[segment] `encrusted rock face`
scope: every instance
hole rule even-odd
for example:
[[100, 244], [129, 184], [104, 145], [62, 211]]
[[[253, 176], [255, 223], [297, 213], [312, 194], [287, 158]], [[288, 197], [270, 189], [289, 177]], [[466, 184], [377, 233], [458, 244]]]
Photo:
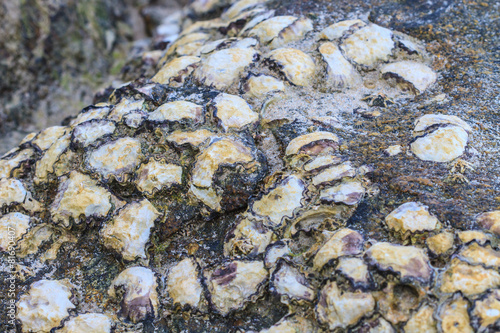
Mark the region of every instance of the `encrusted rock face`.
[[[0, 254], [12, 271], [19, 284], [18, 332], [138, 332], [155, 330], [173, 332], [410, 332], [497, 331], [499, 326], [500, 249], [496, 165], [494, 145], [476, 139], [496, 131], [475, 117], [484, 105], [470, 106], [465, 114], [454, 101], [461, 90], [444, 84], [447, 79], [458, 75], [446, 62], [452, 55], [441, 56], [446, 43], [432, 42], [432, 29], [425, 25], [427, 44], [390, 28], [403, 15], [385, 16], [378, 5], [363, 20], [355, 16], [367, 8], [347, 13], [342, 3], [325, 9], [325, 2], [292, 2], [194, 0], [180, 13], [166, 19], [163, 33], [154, 36], [158, 49], [142, 54], [143, 61], [157, 63], [156, 72], [135, 68], [144, 76], [107, 92], [109, 101], [87, 107], [62, 125], [28, 135], [17, 147], [0, 158], [0, 227], [9, 230], [0, 236]], [[76, 288], [64, 287], [63, 279], [70, 279]], [[403, 24], [404, 31], [420, 31]], [[495, 171], [485, 177], [484, 168]]]

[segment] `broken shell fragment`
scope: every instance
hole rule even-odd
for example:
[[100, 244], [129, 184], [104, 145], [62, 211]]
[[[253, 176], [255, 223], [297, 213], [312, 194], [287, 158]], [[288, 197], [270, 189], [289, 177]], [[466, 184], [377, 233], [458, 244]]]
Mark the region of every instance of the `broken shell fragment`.
[[258, 114], [252, 110], [245, 100], [238, 96], [223, 93], [218, 95], [213, 101], [214, 112], [214, 117], [218, 119], [222, 127], [226, 132], [230, 129], [240, 130], [246, 126], [257, 122], [259, 118]]
[[260, 98], [271, 92], [281, 92], [285, 91], [285, 86], [283, 82], [271, 76], [265, 75], [251, 75], [245, 84], [244, 89], [247, 95], [251, 97]]
[[416, 202], [408, 202], [403, 204], [390, 213], [385, 219], [385, 221], [389, 228], [397, 232], [408, 233], [406, 232], [412, 233], [432, 230], [436, 229], [439, 223], [438, 219], [430, 214], [427, 209], [427, 207], [420, 203]]
[[281, 295], [285, 295], [291, 298], [313, 301], [315, 298], [315, 291], [302, 273], [295, 267], [282, 258], [278, 263], [278, 264], [271, 278], [271, 289]]
[[40, 280], [31, 284], [28, 293], [21, 296], [17, 304], [17, 318], [21, 321], [24, 332], [49, 332], [53, 328], [58, 327], [63, 319], [69, 315], [68, 310], [76, 307], [70, 302], [71, 292], [70, 286], [66, 281], [46, 280]]
[[423, 282], [427, 282], [431, 279], [432, 271], [429, 265], [429, 259], [424, 250], [413, 246], [402, 246], [384, 242], [380, 242], [375, 244], [365, 252], [365, 259], [370, 265], [374, 265], [381, 270], [385, 271], [389, 270], [400, 274], [402, 279], [412, 278], [422, 280]]
[[314, 76], [315, 70], [315, 64], [312, 58], [305, 53], [299, 50], [291, 48], [281, 48], [270, 52], [267, 57], [273, 62], [276, 63], [289, 81], [295, 85], [300, 86], [306, 86], [310, 84], [310, 79]]
[[358, 232], [347, 228], [343, 228], [333, 233], [326, 243], [322, 246], [316, 254], [313, 261], [313, 265], [316, 269], [320, 269], [331, 260], [347, 255], [356, 255], [361, 253], [363, 245], [363, 237]]
[[392, 39], [393, 34], [390, 30], [374, 24], [370, 24], [357, 30], [346, 38], [341, 43], [341, 48], [347, 58], [351, 60], [357, 64], [365, 66], [370, 69], [375, 67], [380, 62], [388, 61], [396, 44]]
[[148, 196], [152, 196], [155, 192], [165, 188], [169, 188], [175, 184], [179, 185], [182, 184], [182, 177], [183, 171], [182, 167], [174, 164], [166, 163], [164, 159], [159, 161], [152, 157], [146, 164], [142, 164], [137, 171], [137, 178], [136, 182], [137, 188]]
[[64, 327], [60, 330], [56, 330], [57, 333], [90, 333], [88, 332], [97, 333], [110, 333], [112, 328], [112, 323], [109, 317], [103, 314], [93, 313], [88, 313], [82, 314], [72, 318], [64, 323]]
[[104, 187], [98, 186], [96, 182], [87, 175], [80, 173], [76, 171], [72, 171], [67, 179], [60, 183], [57, 194], [50, 208], [51, 215], [54, 222], [62, 222], [66, 227], [70, 226], [70, 221], [73, 221], [77, 224], [81, 222], [82, 215], [86, 218], [94, 217], [95, 218], [102, 218], [106, 216], [111, 209], [111, 193], [107, 191]]
[[336, 135], [330, 132], [320, 131], [302, 135], [293, 139], [286, 148], [285, 155], [303, 154], [312, 155], [317, 155], [321, 153], [330, 148], [336, 149], [340, 141]]
[[319, 36], [320, 39], [324, 39], [333, 40], [341, 38], [348, 31], [353, 28], [358, 28], [366, 25], [367, 24], [357, 18], [353, 20], [347, 20], [338, 22], [333, 24], [322, 30]]
[[457, 259], [453, 259], [450, 265], [442, 275], [440, 290], [444, 293], [453, 293], [459, 291], [466, 296], [479, 294], [489, 289], [500, 285], [500, 275], [496, 270], [483, 268], [482, 266], [473, 266], [461, 261]]
[[194, 123], [198, 123], [203, 122], [203, 108], [197, 104], [185, 101], [176, 101], [163, 104], [157, 108], [154, 112], [150, 113], [148, 117], [149, 120], [155, 122], [179, 122], [185, 120], [190, 121]]
[[202, 292], [202, 287], [199, 278], [199, 270], [195, 261], [189, 258], [185, 258], [170, 269], [167, 280], [167, 290], [169, 295], [173, 300], [174, 304], [177, 303], [183, 306], [186, 304], [194, 308], [198, 307], [201, 300]]
[[477, 222], [479, 226], [492, 232], [497, 235], [500, 235], [500, 210], [496, 210], [498, 211], [492, 211], [480, 214], [476, 219]]
[[252, 210], [255, 214], [263, 217], [267, 217], [267, 223], [272, 227], [278, 227], [282, 224], [284, 217], [292, 217], [295, 209], [301, 207], [301, 203], [305, 190], [305, 185], [302, 179], [295, 176], [291, 176], [286, 178], [276, 187], [259, 199], [253, 202], [252, 206]]
[[166, 84], [174, 87], [178, 87], [183, 85], [186, 79], [193, 71], [197, 66], [201, 60], [199, 57], [191, 56], [184, 56], [182, 57], [175, 58], [163, 66], [156, 74], [151, 80], [158, 83], [162, 84]]
[[362, 184], [362, 183], [354, 179], [344, 179], [341, 183], [337, 185], [332, 187], [328, 187], [324, 189], [320, 192], [320, 199], [323, 201], [328, 202], [343, 203], [347, 205], [354, 205], [360, 202], [363, 197], [365, 193], [365, 189]]
[[154, 225], [154, 221], [161, 215], [156, 209], [146, 198], [141, 201], [130, 203], [117, 212], [117, 216], [104, 227], [101, 231], [102, 240], [105, 246], [115, 250], [122, 255], [125, 260], [134, 260], [138, 257], [146, 259], [145, 246], [149, 240], [150, 230]]
[[351, 87], [360, 82], [361, 77], [352, 64], [346, 60], [337, 46], [330, 42], [322, 44], [319, 48], [319, 51], [327, 65], [326, 86], [340, 89], [348, 87]]
[[[159, 303], [156, 289], [157, 285], [155, 274], [150, 269], [143, 267], [130, 267], [120, 273], [113, 281], [108, 289], [108, 293], [112, 299], [122, 297], [120, 315], [125, 318], [130, 320], [135, 323], [157, 316], [157, 310]], [[124, 291], [123, 297], [120, 295], [119, 291], [122, 287]]]
[[13, 212], [0, 217], [0, 230], [4, 231], [0, 235], [0, 251], [11, 251], [11, 250], [28, 230], [30, 226], [30, 217], [21, 213]]
[[241, 309], [252, 297], [259, 294], [264, 282], [267, 281], [268, 273], [261, 261], [233, 261], [210, 270], [205, 270], [204, 274], [208, 290], [210, 294], [210, 300], [214, 308], [224, 316], [228, 314], [233, 310]]
[[202, 84], [213, 87], [220, 90], [226, 90], [236, 83], [240, 75], [244, 70], [248, 66], [256, 60], [258, 53], [252, 48], [230, 48], [211, 53], [207, 58], [202, 60], [200, 66], [194, 71], [194, 78]]
[[357, 323], [362, 317], [371, 313], [375, 307], [375, 301], [373, 297], [370, 293], [354, 292], [342, 292], [338, 287], [337, 282], [328, 282], [321, 291], [319, 297], [319, 301], [316, 309], [317, 317], [320, 323], [324, 324], [332, 331], [338, 328], [346, 328]]
[[132, 138], [121, 138], [105, 144], [90, 153], [86, 160], [86, 166], [93, 171], [98, 172], [105, 180], [115, 177], [118, 181], [122, 181], [125, 179], [124, 174], [128, 173], [135, 169], [140, 162], [141, 156], [141, 145], [139, 140]]
[[380, 70], [383, 78], [387, 80], [391, 83], [393, 79], [403, 90], [408, 90], [416, 94], [421, 94], [436, 81], [437, 75], [431, 68], [423, 64], [413, 61], [401, 61], [392, 63], [382, 66]]

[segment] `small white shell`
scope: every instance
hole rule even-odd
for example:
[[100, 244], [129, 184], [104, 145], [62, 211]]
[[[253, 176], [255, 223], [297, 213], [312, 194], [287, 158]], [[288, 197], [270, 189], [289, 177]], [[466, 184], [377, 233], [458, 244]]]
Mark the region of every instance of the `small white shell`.
[[291, 48], [281, 48], [270, 52], [267, 57], [272, 61], [278, 64], [281, 68], [281, 70], [289, 81], [295, 85], [300, 86], [308, 86], [315, 72], [315, 64], [312, 58], [305, 53], [299, 50]]
[[108, 290], [108, 294], [113, 298], [117, 297], [116, 289], [123, 287], [125, 291], [121, 305], [121, 315], [125, 318], [129, 318], [134, 324], [149, 317], [153, 317], [157, 316], [157, 310], [159, 303], [156, 289], [157, 285], [155, 274], [150, 269], [142, 267], [130, 267], [119, 274], [112, 282]]
[[0, 251], [9, 251], [10, 246], [13, 249], [16, 245], [18, 240], [27, 232], [30, 226], [30, 217], [21, 213], [13, 212], [0, 217], [0, 230], [4, 231], [0, 235]]
[[409, 90], [417, 94], [421, 94], [431, 85], [436, 81], [437, 75], [433, 70], [424, 64], [413, 61], [401, 61], [392, 63], [382, 66], [380, 70], [384, 78], [390, 80], [391, 79], [395, 79], [396, 83], [400, 84], [404, 90]]
[[301, 179], [296, 176], [289, 176], [282, 181], [278, 186], [257, 200], [252, 205], [252, 210], [255, 214], [263, 217], [267, 217], [267, 223], [272, 227], [279, 227], [282, 223], [285, 217], [291, 218], [295, 210], [303, 205], [301, 203], [305, 190], [305, 185], [302, 179]]
[[54, 222], [61, 222], [66, 226], [70, 226], [70, 218], [77, 223], [81, 222], [81, 215], [85, 218], [94, 217], [101, 218], [106, 216], [111, 209], [111, 194], [104, 187], [98, 186], [96, 182], [87, 175], [75, 171], [71, 171], [68, 179], [64, 181], [59, 185], [58, 192], [50, 208], [51, 215]]
[[71, 289], [65, 281], [41, 280], [31, 284], [29, 292], [21, 296], [17, 304], [17, 318], [21, 321], [24, 332], [49, 332], [53, 328], [59, 326], [61, 321], [69, 315], [68, 310], [76, 307], [70, 302], [71, 293]]
[[395, 44], [392, 38], [393, 34], [390, 30], [374, 24], [371, 24], [356, 31], [343, 40], [341, 44], [341, 48], [347, 58], [358, 64], [369, 68], [373, 68], [380, 62], [388, 61], [391, 54], [394, 48]]
[[199, 57], [191, 56], [182, 56], [184, 57], [179, 57], [172, 60], [161, 68], [151, 80], [158, 83], [163, 84], [167, 84], [176, 87], [182, 86], [184, 84], [185, 78], [189, 76], [200, 61], [201, 60]]
[[239, 130], [248, 125], [258, 122], [259, 117], [257, 113], [253, 111], [245, 100], [238, 96], [223, 93], [218, 95], [213, 101], [214, 109], [214, 117], [218, 119], [225, 132], [231, 129]]
[[128, 173], [136, 168], [136, 166], [140, 163], [141, 155], [141, 145], [139, 140], [126, 137], [109, 142], [101, 146], [89, 154], [88, 158], [86, 160], [86, 164], [88, 168], [102, 175], [104, 179], [109, 179], [110, 177], [114, 177], [119, 181], [123, 180], [123, 174]]
[[175, 184], [182, 184], [182, 177], [183, 171], [182, 167], [174, 164], [167, 163], [163, 160], [159, 161], [153, 158], [149, 160], [149, 162], [140, 166], [136, 173], [137, 179], [135, 182], [139, 190], [149, 196], [153, 195], [155, 191], [170, 187]]
[[65, 322], [64, 327], [61, 329], [55, 331], [58, 333], [110, 333], [112, 328], [112, 322], [108, 316], [102, 314], [94, 313], [88, 313], [84, 314], [81, 314], [76, 317], [71, 318], [69, 321]]
[[468, 140], [468, 132], [461, 127], [455, 126], [448, 126], [443, 128], [439, 128], [431, 133], [417, 139], [410, 144], [411, 151], [421, 160], [437, 162], [449, 162], [460, 156], [464, 153]]
[[258, 53], [252, 48], [230, 48], [211, 53], [207, 58], [202, 60], [201, 65], [194, 71], [194, 78], [199, 82], [205, 85], [214, 87], [217, 89], [224, 90], [230, 88], [238, 80], [240, 75], [244, 70], [248, 66], [255, 61]]
[[100, 233], [105, 246], [115, 250], [122, 255], [125, 260], [134, 260], [138, 257], [146, 259], [145, 246], [149, 240], [150, 230], [154, 225], [154, 221], [161, 215], [156, 209], [146, 198], [141, 201], [129, 203], [119, 211], [117, 215], [107, 225], [103, 227]]
[[323, 44], [319, 47], [319, 51], [327, 65], [326, 85], [329, 87], [337, 88], [341, 89], [347, 87], [352, 87], [361, 82], [361, 77], [357, 71], [351, 63], [345, 59], [338, 47], [334, 43], [328, 42]]
[[191, 102], [185, 101], [175, 101], [173, 102], [169, 102], [161, 105], [153, 112], [149, 114], [148, 119], [155, 122], [172, 122], [185, 120], [189, 120], [195, 123], [203, 122], [203, 109], [201, 106]]
[[199, 270], [195, 261], [189, 258], [185, 258], [170, 269], [167, 279], [167, 290], [169, 295], [173, 300], [174, 304], [178, 303], [183, 306], [187, 304], [197, 309], [201, 300], [203, 290], [199, 278]]
[[86, 147], [92, 144], [97, 140], [105, 136], [111, 135], [115, 131], [116, 127], [112, 121], [104, 120], [94, 120], [81, 123], [74, 128], [72, 135], [72, 142], [77, 145], [81, 147]]

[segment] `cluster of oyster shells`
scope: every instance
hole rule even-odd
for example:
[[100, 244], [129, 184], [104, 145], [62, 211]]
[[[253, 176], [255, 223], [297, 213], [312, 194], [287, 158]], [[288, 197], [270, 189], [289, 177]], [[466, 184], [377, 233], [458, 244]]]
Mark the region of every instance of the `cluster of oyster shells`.
[[[476, 218], [483, 231], [450, 231], [420, 202], [402, 202], [385, 218], [385, 225], [399, 242], [370, 240], [347, 222], [363, 199], [377, 193], [377, 186], [369, 181], [370, 167], [346, 158], [339, 147], [343, 144], [332, 125], [340, 121], [328, 106], [319, 107], [313, 100], [348, 108], [351, 115], [367, 95], [385, 91], [390, 98], [414, 98], [436, 83], [438, 76], [429, 66], [430, 57], [421, 43], [403, 34], [360, 19], [341, 21], [322, 28], [306, 17], [275, 16], [262, 0], [244, 0], [230, 2], [195, 0], [188, 10], [199, 15], [226, 6], [220, 18], [185, 25], [160, 61], [157, 73], [149, 80], [139, 80], [115, 90], [108, 103], [88, 106], [66, 126], [56, 126], [30, 135], [0, 159], [0, 227], [14, 226], [17, 256], [43, 262], [54, 260], [62, 243], [77, 243], [76, 235], [86, 231], [98, 234], [99, 245], [116, 256], [122, 269], [108, 285], [109, 303], [94, 304], [91, 313], [85, 303], [77, 303], [72, 293], [82, 293], [72, 281], [43, 278], [33, 282], [17, 301], [17, 318], [24, 332], [111, 332], [117, 324], [153, 321], [177, 311], [202, 318], [208, 314], [229, 318], [266, 295], [277, 296], [290, 312], [268, 327], [239, 329], [248, 332], [317, 332], [353, 329], [362, 332], [464, 332], [496, 330], [500, 316], [500, 253], [495, 249], [500, 233], [500, 212], [487, 212]], [[408, 149], [419, 159], [436, 162], [450, 162], [464, 154], [472, 128], [457, 116], [427, 115], [415, 120], [414, 137]], [[153, 234], [165, 238], [196, 223], [213, 223], [226, 214], [234, 214], [234, 222], [224, 233], [224, 245], [208, 260], [197, 256], [196, 251], [169, 259], [163, 268], [149, 262]], [[6, 251], [10, 241], [0, 234], [0, 250]], [[436, 259], [446, 263], [442, 269], [432, 265]], [[26, 259], [24, 270], [34, 269]], [[402, 151], [391, 147], [390, 154]], [[337, 99], [349, 103], [335, 105]]]

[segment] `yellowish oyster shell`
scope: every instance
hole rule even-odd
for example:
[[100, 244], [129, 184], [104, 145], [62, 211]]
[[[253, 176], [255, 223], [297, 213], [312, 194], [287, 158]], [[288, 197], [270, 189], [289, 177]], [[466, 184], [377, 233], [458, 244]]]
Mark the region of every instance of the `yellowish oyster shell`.
[[430, 214], [427, 209], [427, 207], [417, 202], [408, 202], [403, 204], [390, 213], [385, 219], [385, 221], [389, 228], [399, 232], [405, 233], [409, 232], [412, 233], [433, 230], [437, 228], [439, 224], [438, 219]]
[[365, 193], [365, 189], [362, 184], [362, 183], [354, 179], [344, 178], [341, 183], [332, 187], [328, 187], [320, 191], [320, 199], [323, 201], [328, 202], [343, 203], [347, 205], [354, 205], [360, 202], [363, 197]]
[[238, 96], [223, 93], [218, 95], [213, 101], [214, 109], [214, 117], [218, 119], [220, 124], [225, 131], [232, 129], [239, 130], [248, 125], [258, 122], [259, 117], [257, 113], [253, 111], [245, 100]]
[[272, 286], [270, 289], [281, 295], [285, 295], [290, 298], [299, 299], [310, 301], [314, 300], [316, 296], [316, 292], [311, 286], [306, 277], [297, 268], [290, 264], [285, 260], [281, 259], [278, 264], [272, 276], [271, 282]]
[[182, 179], [183, 171], [182, 167], [171, 163], [167, 163], [163, 160], [158, 161], [152, 157], [146, 164], [142, 164], [136, 172], [137, 178], [135, 182], [139, 190], [148, 196], [152, 196], [155, 192], [164, 188], [169, 188], [175, 184], [182, 185]]
[[161, 105], [153, 112], [149, 114], [148, 119], [155, 122], [172, 122], [185, 120], [189, 120], [195, 123], [203, 122], [203, 109], [201, 106], [191, 102], [185, 101], [176, 101], [172, 102], [169, 102]]
[[389, 80], [393, 79], [405, 90], [409, 90], [417, 94], [421, 94], [436, 81], [437, 75], [431, 68], [421, 63], [413, 61], [401, 61], [392, 63], [382, 66], [380, 70], [384, 78]]
[[493, 324], [497, 323], [500, 318], [500, 289], [494, 289], [488, 293], [484, 299], [475, 300], [473, 309], [471, 312], [472, 318], [476, 317], [479, 325], [478, 331], [484, 331], [488, 327]]
[[353, 87], [361, 82], [361, 77], [357, 71], [351, 63], [345, 59], [340, 50], [334, 43], [329, 42], [320, 44], [319, 51], [327, 65], [326, 86], [341, 89], [347, 87]]
[[352, 28], [365, 26], [367, 24], [362, 21], [358, 19], [348, 20], [338, 22], [331, 25], [324, 29], [320, 32], [319, 37], [321, 39], [335, 40], [340, 38], [347, 32]]
[[285, 155], [291, 155], [305, 153], [309, 155], [316, 155], [322, 152], [325, 147], [330, 147], [337, 148], [339, 141], [340, 141], [336, 135], [330, 132], [320, 131], [302, 135], [293, 139], [286, 148]]
[[404, 328], [405, 333], [437, 333], [437, 323], [433, 316], [434, 311], [433, 307], [427, 304], [423, 304], [416, 313], [415, 312], [405, 325]]
[[34, 153], [34, 149], [30, 148], [24, 149], [19, 151], [13, 156], [0, 159], [0, 178], [8, 178], [15, 175], [12, 174], [14, 170], [20, 167], [21, 163], [23, 163], [29, 160], [33, 157]]
[[185, 258], [170, 269], [167, 280], [167, 290], [169, 295], [173, 300], [174, 304], [177, 303], [183, 306], [187, 304], [192, 307], [197, 308], [201, 300], [203, 290], [199, 278], [199, 270], [195, 261], [190, 258]]
[[474, 332], [474, 331], [470, 324], [470, 319], [468, 311], [469, 307], [469, 304], [467, 300], [461, 297], [454, 297], [446, 303], [442, 305], [439, 311], [440, 327], [443, 332], [458, 333], [470, 333]]
[[188, 131], [183, 131], [177, 130], [168, 135], [166, 138], [167, 141], [172, 142], [180, 146], [186, 144], [193, 145], [191, 146], [197, 147], [201, 145], [212, 137], [214, 133], [208, 130], [204, 129], [198, 129], [200, 130]]
[[265, 227], [262, 222], [251, 219], [247, 216], [244, 216], [237, 224], [234, 229], [230, 231], [226, 237], [226, 241], [224, 245], [224, 256], [234, 256], [240, 254], [246, 255], [263, 253], [271, 242], [275, 237], [274, 233]]
[[463, 128], [456, 126], [447, 126], [449, 127], [440, 128], [429, 134], [416, 139], [410, 146], [413, 153], [419, 158], [426, 161], [441, 162], [449, 162], [460, 156], [464, 153], [468, 140], [468, 134]]
[[72, 133], [71, 141], [75, 144], [82, 147], [86, 147], [92, 144], [97, 140], [105, 136], [111, 135], [115, 131], [116, 127], [112, 121], [104, 120], [97, 120], [95, 121], [88, 121], [80, 124], [75, 127]]
[[443, 274], [442, 276], [440, 290], [445, 293], [453, 293], [459, 291], [466, 296], [479, 294], [489, 289], [500, 285], [500, 275], [496, 270], [483, 268], [482, 266], [473, 266], [461, 261], [457, 259], [453, 259], [451, 264]]
[[67, 132], [67, 127], [63, 126], [52, 126], [54, 127], [49, 127], [38, 134], [31, 143], [39, 148], [43, 151], [49, 148], [53, 144], [55, 140], [59, 138]]
[[335, 181], [339, 180], [345, 177], [352, 178], [356, 175], [356, 170], [349, 161], [341, 164], [332, 166], [325, 169], [316, 175], [312, 179], [312, 184], [316, 186]]
[[496, 210], [498, 211], [492, 211], [480, 214], [476, 219], [479, 226], [490, 231], [499, 236], [500, 236], [500, 210]]
[[48, 149], [47, 149], [42, 157], [36, 164], [35, 176], [34, 179], [35, 183], [39, 183], [47, 181], [48, 175], [55, 172], [55, 166], [58, 161], [64, 152], [68, 149], [71, 142], [70, 136], [69, 132], [58, 138]]
[[453, 233], [448, 232], [443, 232], [430, 237], [426, 241], [427, 245], [431, 251], [435, 254], [440, 255], [444, 254], [452, 248], [454, 243], [454, 237]]
[[339, 258], [339, 261], [336, 270], [348, 278], [355, 286], [368, 287], [370, 284], [370, 274], [367, 266], [362, 259], [354, 257], [348, 257], [344, 256]]
[[305, 53], [299, 50], [291, 48], [279, 48], [269, 53], [267, 57], [272, 61], [278, 64], [287, 79], [296, 86], [305, 86], [310, 85], [311, 80], [314, 75], [316, 69], [316, 65], [311, 57]]
[[198, 57], [194, 56], [183, 56], [181, 57], [175, 58], [166, 64], [153, 76], [151, 80], [158, 83], [170, 85], [174, 87], [178, 87], [183, 85], [186, 77], [190, 75], [197, 66], [197, 64], [202, 60]]
[[283, 82], [271, 76], [265, 75], [252, 75], [245, 84], [244, 88], [246, 93], [249, 97], [262, 98], [267, 94], [273, 92], [281, 92], [285, 91], [285, 86]]
[[343, 228], [338, 230], [332, 234], [325, 244], [322, 246], [316, 254], [313, 260], [313, 265], [316, 269], [320, 269], [331, 260], [347, 255], [356, 255], [361, 253], [363, 246], [363, 237], [358, 232], [347, 228]]

